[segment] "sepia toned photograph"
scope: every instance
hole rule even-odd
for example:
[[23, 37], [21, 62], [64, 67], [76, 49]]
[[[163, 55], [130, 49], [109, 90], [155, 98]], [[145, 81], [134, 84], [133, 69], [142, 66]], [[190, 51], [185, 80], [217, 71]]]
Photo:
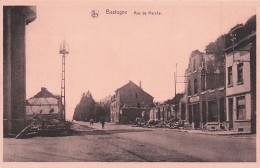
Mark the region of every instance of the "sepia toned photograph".
[[38, 3], [2, 4], [2, 40], [3, 58], [2, 63], [3, 85], [3, 135], [3, 156], [1, 165], [24, 162], [39, 162], [43, 164], [47, 162], [119, 162], [128, 163], [149, 162], [188, 163], [192, 162], [203, 163], [215, 162], [220, 163], [251, 163], [255, 168], [257, 164], [257, 112], [256, 91], [257, 80], [256, 40], [257, 10], [259, 3], [252, 1], [184, 1], [145, 1], [139, 2], [99, 1], [39, 1]]

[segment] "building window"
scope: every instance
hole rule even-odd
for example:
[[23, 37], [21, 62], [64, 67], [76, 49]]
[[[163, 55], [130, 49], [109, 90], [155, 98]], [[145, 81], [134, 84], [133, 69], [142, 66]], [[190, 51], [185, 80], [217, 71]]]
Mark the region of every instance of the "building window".
[[243, 84], [243, 63], [239, 63], [237, 66], [237, 77], [238, 75], [237, 79], [238, 79], [237, 83], [239, 84]]
[[193, 63], [193, 71], [196, 71], [196, 60], [194, 58]]
[[138, 98], [138, 96], [136, 92], [135, 94], [135, 98]]
[[229, 67], [228, 68], [228, 86], [233, 86], [233, 77], [232, 70], [232, 66], [231, 66]]
[[198, 84], [197, 79], [194, 79], [194, 94], [197, 94], [198, 92]]
[[188, 83], [188, 95], [191, 95], [191, 85], [189, 80]]
[[237, 120], [242, 120], [246, 119], [246, 115], [245, 102], [245, 96], [240, 96], [242, 97], [237, 97]]

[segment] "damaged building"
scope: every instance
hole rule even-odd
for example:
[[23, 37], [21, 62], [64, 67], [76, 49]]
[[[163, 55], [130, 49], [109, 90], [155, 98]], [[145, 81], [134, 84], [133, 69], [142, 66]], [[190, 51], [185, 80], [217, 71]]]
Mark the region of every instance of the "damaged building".
[[236, 132], [252, 133], [256, 133], [256, 16], [254, 15], [244, 24], [239, 24], [232, 28], [229, 33], [221, 36], [215, 41], [206, 46], [205, 53], [203, 53], [197, 50], [192, 52], [190, 58], [188, 67], [185, 72], [186, 79], [185, 94], [180, 102], [181, 120], [185, 122], [185, 125], [196, 129], [219, 130], [232, 130]]
[[181, 120], [183, 120], [186, 125], [191, 127], [194, 129], [200, 129], [219, 130], [225, 127], [225, 100], [224, 77], [224, 58], [221, 54], [216, 52], [208, 53], [203, 53], [197, 50], [192, 52], [190, 57], [189, 64], [185, 74], [187, 83], [186, 84], [186, 93], [180, 102]]
[[154, 104], [150, 111], [150, 120], [153, 120], [158, 121], [156, 120], [166, 121], [170, 119], [171, 118], [175, 118], [175, 114], [174, 105], [170, 104], [164, 104], [154, 103]]
[[60, 97], [59, 95], [55, 95], [50, 92], [44, 87], [42, 87], [40, 92], [39, 92], [34, 96], [28, 99], [26, 103], [26, 118], [29, 119], [30, 119], [38, 115], [47, 115], [52, 116], [52, 117], [57, 119], [61, 119], [62, 115], [61, 111]]
[[142, 89], [141, 86], [141, 82], [139, 86], [134, 83], [135, 82], [129, 81], [130, 82], [115, 91], [115, 95], [112, 96], [111, 101], [110, 108], [110, 112], [111, 122], [120, 123], [130, 123], [135, 122], [136, 118], [142, 118], [148, 121], [149, 117], [150, 108], [153, 103], [153, 97]]
[[154, 103], [150, 111], [150, 120], [155, 120], [155, 121], [159, 120], [163, 121], [167, 121], [171, 119], [173, 119], [176, 121], [178, 121], [180, 119], [180, 115], [179, 104], [180, 100], [183, 98], [184, 94], [185, 93], [177, 93], [174, 98], [168, 100], [163, 103]]

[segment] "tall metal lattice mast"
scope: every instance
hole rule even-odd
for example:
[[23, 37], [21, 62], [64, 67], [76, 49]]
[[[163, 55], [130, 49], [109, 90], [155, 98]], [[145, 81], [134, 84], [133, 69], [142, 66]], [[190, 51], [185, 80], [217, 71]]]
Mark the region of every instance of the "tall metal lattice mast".
[[63, 42], [60, 47], [60, 52], [58, 53], [62, 54], [62, 72], [61, 87], [61, 103], [62, 111], [62, 115], [64, 122], [66, 119], [66, 103], [65, 99], [66, 101], [65, 96], [65, 58], [66, 54], [69, 54], [69, 50], [66, 50], [66, 46], [65, 42]]

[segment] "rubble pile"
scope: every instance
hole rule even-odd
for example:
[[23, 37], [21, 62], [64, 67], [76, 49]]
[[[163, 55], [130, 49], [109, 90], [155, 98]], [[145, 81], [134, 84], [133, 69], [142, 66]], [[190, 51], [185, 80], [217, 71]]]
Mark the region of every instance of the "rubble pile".
[[72, 132], [71, 128], [71, 123], [69, 122], [57, 120], [57, 119], [49, 117], [50, 116], [37, 115], [32, 119], [28, 121], [28, 126], [23, 129], [15, 138], [29, 138], [37, 136], [66, 136], [71, 134]]
[[147, 121], [146, 127], [151, 128], [166, 128], [175, 129], [179, 129], [179, 128], [181, 125], [173, 119], [167, 121], [163, 121], [157, 120], [158, 121], [152, 120], [151, 119], [148, 123]]
[[134, 122], [131, 124], [135, 127], [144, 127], [145, 125], [145, 121], [142, 119], [138, 117], [137, 116], [135, 122]]

